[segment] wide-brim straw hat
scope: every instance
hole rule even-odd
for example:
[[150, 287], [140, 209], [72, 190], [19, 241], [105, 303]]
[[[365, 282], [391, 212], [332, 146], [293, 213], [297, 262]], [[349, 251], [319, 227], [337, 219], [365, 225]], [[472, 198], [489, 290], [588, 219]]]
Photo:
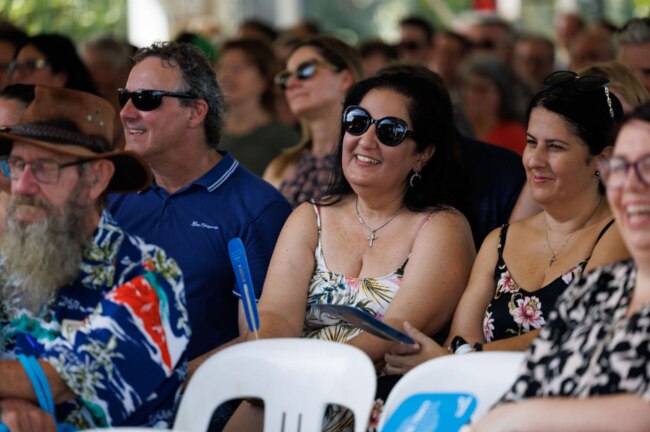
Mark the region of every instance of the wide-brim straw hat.
[[18, 142], [29, 144], [63, 154], [75, 156], [85, 160], [108, 159], [115, 165], [115, 171], [106, 192], [132, 192], [142, 190], [148, 187], [151, 181], [152, 175], [148, 166], [140, 156], [133, 152], [113, 149], [113, 140], [115, 111], [110, 103], [104, 99], [88, 93], [70, 89], [36, 85], [34, 91], [34, 99], [29, 105], [17, 125], [0, 129], [0, 155], [10, 154], [13, 143]]

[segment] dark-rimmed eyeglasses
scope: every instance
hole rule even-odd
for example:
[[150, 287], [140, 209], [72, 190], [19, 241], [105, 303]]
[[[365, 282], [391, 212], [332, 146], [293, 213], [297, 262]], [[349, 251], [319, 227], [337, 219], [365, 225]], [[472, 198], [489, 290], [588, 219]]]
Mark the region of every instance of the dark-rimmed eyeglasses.
[[623, 188], [627, 180], [629, 168], [633, 169], [639, 181], [646, 186], [650, 186], [650, 153], [642, 156], [633, 163], [620, 156], [615, 156], [607, 160], [599, 162], [599, 169], [601, 173], [601, 178], [604, 185], [609, 189], [615, 190]]
[[407, 124], [404, 120], [394, 117], [386, 117], [376, 120], [371, 117], [367, 110], [359, 106], [350, 106], [344, 111], [343, 118], [343, 127], [346, 132], [355, 136], [359, 136], [365, 133], [369, 128], [371, 124], [375, 124], [375, 132], [377, 137], [382, 144], [392, 147], [399, 145], [405, 139], [410, 136], [414, 136], [414, 132], [409, 129]]
[[44, 59], [34, 59], [21, 62], [14, 60], [9, 63], [7, 67], [7, 71], [10, 76], [17, 72], [26, 73], [30, 74], [38, 70], [46, 68], [50, 66], [49, 62]]
[[547, 89], [551, 87], [572, 85], [576, 90], [583, 92], [595, 91], [603, 88], [605, 93], [610, 116], [613, 121], [615, 121], [615, 116], [609, 92], [608, 84], [609, 80], [603, 77], [591, 75], [580, 76], [574, 72], [570, 71], [557, 71], [548, 75], [543, 82], [545, 89]]
[[301, 63], [294, 72], [287, 70], [281, 72], [276, 75], [273, 82], [282, 90], [286, 90], [288, 85], [288, 81], [293, 75], [299, 80], [304, 81], [310, 79], [316, 74], [318, 67], [330, 66], [335, 72], [339, 72], [339, 68], [333, 65], [317, 60], [312, 60]]
[[188, 93], [168, 91], [144, 89], [141, 89], [131, 92], [121, 87], [118, 91], [118, 97], [119, 105], [123, 108], [130, 98], [135, 108], [141, 111], [149, 111], [157, 109], [161, 105], [163, 96], [171, 97], [183, 99], [198, 99], [198, 96]]
[[90, 161], [89, 159], [81, 159], [74, 161], [61, 164], [52, 160], [46, 159], [38, 159], [28, 162], [17, 156], [10, 156], [0, 159], [0, 163], [3, 174], [13, 180], [19, 180], [25, 171], [25, 167], [29, 165], [34, 178], [39, 182], [45, 184], [54, 184], [58, 182], [61, 170], [68, 167], [81, 165]]

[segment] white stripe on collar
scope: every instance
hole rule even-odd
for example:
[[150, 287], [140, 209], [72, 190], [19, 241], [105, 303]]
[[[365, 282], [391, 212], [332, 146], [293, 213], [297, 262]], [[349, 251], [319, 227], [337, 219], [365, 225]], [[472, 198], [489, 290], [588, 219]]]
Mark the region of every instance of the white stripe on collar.
[[211, 192], [213, 191], [223, 184], [234, 172], [239, 165], [239, 163], [237, 160], [233, 160], [233, 163], [219, 179], [211, 185], [207, 187], [208, 191]]

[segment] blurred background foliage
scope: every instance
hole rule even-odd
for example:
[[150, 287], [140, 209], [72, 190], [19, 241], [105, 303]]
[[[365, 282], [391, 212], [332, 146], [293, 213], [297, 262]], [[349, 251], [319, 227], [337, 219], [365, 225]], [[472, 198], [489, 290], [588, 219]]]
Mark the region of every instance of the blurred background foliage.
[[77, 41], [83, 40], [96, 33], [106, 33], [125, 38], [127, 34], [127, 22], [126, 18], [127, 0], [0, 0], [0, 17], [6, 19], [23, 28], [30, 34], [35, 34], [43, 32], [57, 32], [65, 34]]
[[[454, 17], [461, 18], [478, 0], [300, 0], [304, 18], [317, 22], [324, 31], [335, 34], [352, 43], [368, 37], [381, 37], [388, 41], [397, 40], [398, 21], [406, 15], [415, 14], [427, 18], [438, 28], [448, 27], [433, 5], [441, 2]], [[127, 0], [0, 0], [0, 17], [7, 19], [24, 28], [31, 34], [42, 32], [60, 32], [80, 41], [94, 34], [107, 33], [127, 38]], [[595, 20], [604, 18], [617, 25], [621, 25], [632, 16], [647, 16], [650, 12], [650, 0], [572, 0], [588, 20]], [[513, 22], [516, 28], [552, 36], [552, 21], [556, 7], [565, 0], [520, 0], [520, 18]], [[210, 2], [210, 8], [219, 8], [223, 2], [233, 2], [239, 10], [238, 17], [242, 19], [255, 17], [272, 22], [274, 0], [192, 0]], [[213, 23], [215, 29], [232, 27]], [[191, 0], [176, 0], [178, 4]], [[507, 0], [514, 3], [518, 0]]]

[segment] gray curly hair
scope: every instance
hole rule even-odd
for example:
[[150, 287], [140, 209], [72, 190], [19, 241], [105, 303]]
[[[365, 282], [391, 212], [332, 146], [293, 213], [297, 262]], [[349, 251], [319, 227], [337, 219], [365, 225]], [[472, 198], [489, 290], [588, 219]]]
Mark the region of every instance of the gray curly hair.
[[[199, 49], [187, 43], [169, 42], [158, 42], [150, 46], [139, 49], [133, 57], [134, 65], [149, 57], [157, 57], [169, 65], [180, 69], [182, 78], [187, 87], [181, 90], [193, 94], [206, 101], [208, 105], [208, 113], [205, 119], [204, 128], [207, 141], [210, 147], [217, 149], [221, 138], [223, 129], [224, 107], [223, 94], [217, 81], [215, 73], [206, 55]], [[181, 100], [182, 105], [190, 105], [193, 100]]]

